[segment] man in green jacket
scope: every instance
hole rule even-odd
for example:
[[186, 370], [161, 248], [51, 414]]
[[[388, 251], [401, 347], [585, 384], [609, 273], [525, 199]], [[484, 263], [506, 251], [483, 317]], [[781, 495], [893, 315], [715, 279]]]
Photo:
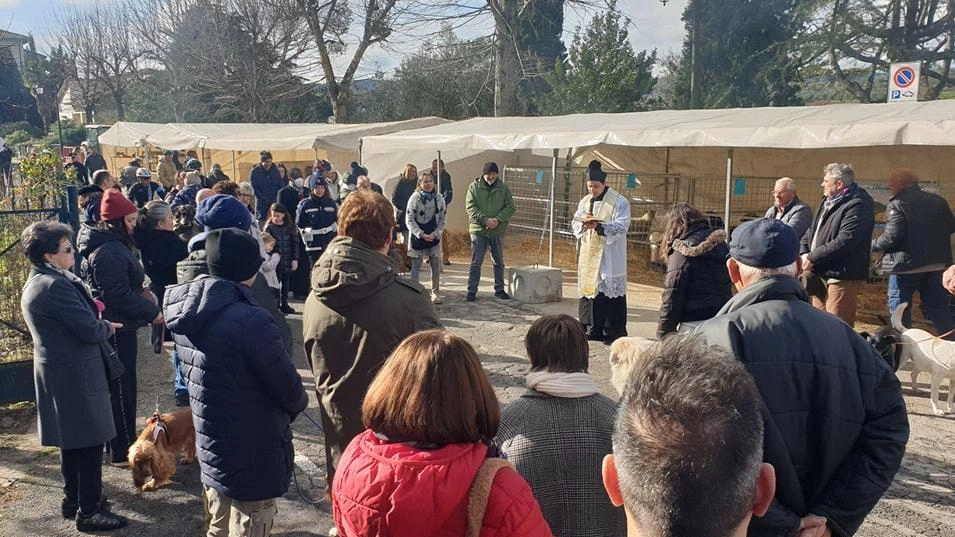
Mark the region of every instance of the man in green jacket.
[[504, 289], [504, 266], [502, 237], [506, 231], [508, 222], [515, 211], [512, 195], [507, 185], [498, 180], [498, 168], [496, 162], [488, 162], [484, 166], [482, 175], [469, 185], [466, 197], [466, 209], [469, 221], [469, 232], [472, 244], [472, 258], [469, 272], [466, 301], [475, 301], [478, 286], [481, 276], [481, 268], [488, 246], [490, 248], [494, 274], [495, 297], [501, 299], [511, 298]]

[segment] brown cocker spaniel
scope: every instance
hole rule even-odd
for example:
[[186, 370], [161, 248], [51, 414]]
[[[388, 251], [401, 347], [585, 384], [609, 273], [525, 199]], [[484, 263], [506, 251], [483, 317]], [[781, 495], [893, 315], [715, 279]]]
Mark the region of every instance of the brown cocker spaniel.
[[183, 454], [182, 462], [187, 464], [195, 461], [195, 431], [190, 408], [185, 406], [172, 413], [161, 415], [157, 412], [147, 419], [146, 426], [137, 440], [129, 449], [128, 456], [135, 486], [145, 491], [155, 490], [168, 484], [176, 471], [177, 455]]

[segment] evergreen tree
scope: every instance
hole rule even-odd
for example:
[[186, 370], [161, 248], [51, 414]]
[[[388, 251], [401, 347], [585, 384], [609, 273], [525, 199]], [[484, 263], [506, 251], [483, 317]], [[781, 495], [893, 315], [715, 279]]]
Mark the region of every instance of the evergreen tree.
[[566, 61], [556, 61], [554, 72], [544, 76], [552, 90], [538, 100], [541, 112], [548, 115], [602, 112], [606, 113], [648, 110], [655, 102], [649, 97], [657, 81], [651, 71], [656, 60], [656, 51], [635, 53], [631, 45], [626, 27], [631, 22], [616, 11], [615, 2], [610, 2], [608, 11], [593, 18], [585, 30], [576, 29]]
[[[672, 77], [674, 101], [668, 104], [675, 108], [688, 108], [690, 103], [691, 43], [692, 32], [697, 31], [697, 68], [699, 75], [700, 106], [704, 108], [717, 108], [802, 105], [798, 95], [800, 78], [795, 39], [799, 26], [797, 11], [801, 0], [690, 0], [683, 15], [687, 31], [682, 55], [667, 65], [668, 76]], [[697, 28], [692, 26], [694, 8]]]

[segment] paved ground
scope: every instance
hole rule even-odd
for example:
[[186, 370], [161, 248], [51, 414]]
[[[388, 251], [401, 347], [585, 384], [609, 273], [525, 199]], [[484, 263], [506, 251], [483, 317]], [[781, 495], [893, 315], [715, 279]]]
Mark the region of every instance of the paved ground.
[[[920, 394], [906, 393], [913, 433], [903, 467], [887, 496], [878, 505], [858, 534], [869, 537], [889, 535], [952, 537], [955, 533], [955, 419], [928, 415], [927, 377], [923, 374]], [[521, 391], [528, 366], [523, 353], [523, 338], [530, 323], [542, 313], [576, 313], [576, 300], [569, 298], [560, 303], [533, 306], [493, 299], [489, 281], [483, 284], [476, 303], [462, 301], [467, 268], [458, 261], [443, 276], [446, 302], [436, 308], [446, 327], [469, 340], [477, 349], [503, 403], [513, 400]], [[56, 536], [78, 535], [74, 526], [59, 517], [60, 481], [57, 450], [37, 446], [32, 411], [7, 410], [0, 414], [0, 535], [33, 535]], [[200, 535], [202, 518], [197, 466], [180, 466], [173, 486], [148, 494], [134, 490], [129, 471], [104, 466], [104, 490], [117, 511], [134, 521], [128, 528], [110, 535], [165, 536]], [[320, 498], [324, 481], [319, 465], [323, 459], [322, 437], [318, 429], [303, 416], [295, 422], [296, 480], [304, 496], [298, 493], [295, 483], [281, 501], [274, 534], [282, 536], [324, 536], [332, 525], [327, 502], [309, 505], [304, 498]], [[157, 357], [143, 343], [139, 359], [140, 390], [139, 415], [150, 414], [158, 394], [163, 409], [172, 408], [170, 368], [166, 357]], [[653, 335], [660, 290], [635, 284], [629, 293], [631, 335]], [[301, 350], [301, 315], [290, 315], [293, 333], [299, 334], [294, 359], [312, 399], [307, 412], [317, 419], [313, 380]], [[591, 348], [591, 370], [606, 395], [617, 397], [610, 386], [606, 347], [598, 344]], [[576, 297], [572, 281], [565, 281], [564, 297]]]

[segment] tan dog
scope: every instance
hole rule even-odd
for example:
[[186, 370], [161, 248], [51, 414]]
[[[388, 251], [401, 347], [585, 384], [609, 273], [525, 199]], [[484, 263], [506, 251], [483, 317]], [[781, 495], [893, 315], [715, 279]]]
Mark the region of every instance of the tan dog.
[[183, 463], [194, 462], [196, 453], [195, 442], [195, 431], [190, 408], [185, 406], [172, 413], [159, 415], [158, 412], [146, 420], [146, 426], [137, 440], [129, 449], [128, 456], [135, 486], [145, 491], [155, 490], [170, 483], [172, 476], [176, 473], [177, 455], [183, 453]]
[[610, 347], [611, 383], [619, 394], [622, 395], [626, 385], [627, 379], [633, 367], [656, 341], [641, 337], [635, 336], [631, 337], [622, 337], [615, 340]]
[[912, 392], [917, 392], [917, 378], [921, 371], [931, 372], [931, 384], [930, 397], [932, 413], [941, 417], [946, 413], [939, 400], [939, 388], [942, 380], [949, 379], [947, 407], [949, 412], [955, 412], [955, 343], [947, 340], [941, 339], [923, 330], [917, 329], [906, 329], [902, 324], [902, 314], [909, 305], [902, 302], [892, 314], [891, 325], [902, 333], [898, 345], [902, 347], [899, 358], [900, 365], [912, 361], [911, 380]]

